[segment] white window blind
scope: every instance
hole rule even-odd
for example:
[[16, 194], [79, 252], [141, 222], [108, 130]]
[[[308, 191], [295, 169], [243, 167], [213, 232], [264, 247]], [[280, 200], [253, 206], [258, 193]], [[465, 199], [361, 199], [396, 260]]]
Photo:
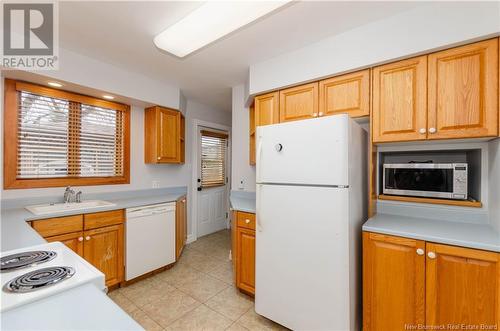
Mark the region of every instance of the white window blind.
[[208, 187], [225, 185], [226, 171], [226, 157], [228, 136], [226, 134], [202, 130], [201, 133], [201, 187]]
[[73, 177], [110, 177], [123, 175], [123, 143], [124, 135], [123, 112], [56, 98], [39, 95], [24, 91], [20, 91], [18, 97], [19, 102], [18, 121], [18, 129], [17, 178], [22, 179]]

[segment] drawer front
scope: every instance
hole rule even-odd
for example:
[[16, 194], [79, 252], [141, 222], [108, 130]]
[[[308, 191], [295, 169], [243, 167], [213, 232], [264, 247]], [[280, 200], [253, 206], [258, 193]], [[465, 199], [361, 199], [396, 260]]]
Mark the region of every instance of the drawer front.
[[241, 227], [253, 230], [255, 230], [256, 227], [255, 222], [256, 222], [255, 218], [255, 214], [251, 213], [242, 212], [238, 212], [237, 221], [238, 228], [239, 227]]
[[123, 223], [125, 219], [124, 210], [115, 210], [111, 211], [87, 214], [84, 215], [84, 229], [87, 230], [94, 229], [106, 226], [114, 225]]
[[60, 235], [83, 230], [83, 219], [82, 215], [75, 215], [71, 216], [45, 219], [41, 220], [32, 221], [32, 226], [41, 236], [46, 237]]

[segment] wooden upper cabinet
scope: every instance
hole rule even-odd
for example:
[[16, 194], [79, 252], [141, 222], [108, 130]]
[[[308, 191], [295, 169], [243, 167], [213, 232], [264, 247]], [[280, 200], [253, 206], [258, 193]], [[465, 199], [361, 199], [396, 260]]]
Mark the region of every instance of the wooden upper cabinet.
[[[411, 325], [424, 324], [425, 320], [425, 242], [416, 240], [373, 233], [363, 232], [363, 331], [405, 330], [405, 325]], [[420, 256], [416, 251], [419, 249]]]
[[317, 117], [319, 108], [318, 103], [318, 82], [302, 85], [290, 88], [284, 90], [280, 90], [279, 95], [280, 99], [279, 104], [279, 109], [280, 123], [283, 122], [305, 119]]
[[156, 106], [145, 109], [145, 163], [184, 163], [184, 158], [185, 120], [181, 112], [163, 107]]
[[325, 116], [346, 113], [353, 117], [369, 116], [370, 112], [370, 69], [365, 70], [331, 78], [319, 82], [319, 116]]
[[255, 113], [255, 125], [260, 126], [274, 124], [279, 123], [279, 92], [273, 92], [262, 95], [256, 96], [254, 101]]
[[431, 243], [427, 243], [426, 284], [426, 325], [433, 325], [462, 324], [469, 325], [500, 325], [500, 254], [491, 252]]
[[384, 142], [397, 141], [420, 140], [426, 139], [427, 117], [427, 56], [422, 56], [373, 68], [372, 97], [373, 95], [372, 118], [373, 142]]
[[497, 136], [498, 132], [498, 46], [498, 38], [484, 41], [435, 53], [429, 55], [429, 91], [428, 104], [429, 108], [428, 119], [429, 123], [428, 128], [428, 139], [463, 138]]
[[251, 165], [255, 165], [256, 163], [256, 137], [255, 112], [255, 108], [254, 104], [252, 104], [249, 109], [249, 164]]

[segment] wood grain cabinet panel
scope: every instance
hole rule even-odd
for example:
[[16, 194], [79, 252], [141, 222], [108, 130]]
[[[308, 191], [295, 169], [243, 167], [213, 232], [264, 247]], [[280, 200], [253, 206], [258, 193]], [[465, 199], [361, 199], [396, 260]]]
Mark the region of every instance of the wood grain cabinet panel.
[[[405, 330], [405, 325], [423, 324], [425, 320], [425, 242], [411, 239], [364, 232], [363, 237], [363, 331]], [[417, 254], [417, 249], [421, 250], [421, 255]]]
[[73, 215], [71, 216], [61, 217], [44, 219], [40, 220], [36, 220], [31, 222], [32, 227], [43, 237], [48, 237], [81, 231], [83, 230], [83, 219], [82, 215]]
[[81, 232], [76, 232], [60, 235], [47, 237], [43, 238], [48, 242], [60, 242], [64, 244], [69, 248], [82, 257], [84, 257], [83, 248], [84, 250], [83, 242], [84, 238], [83, 236], [83, 232], [79, 231]]
[[429, 91], [428, 102], [429, 108], [428, 119], [429, 123], [428, 128], [428, 139], [464, 138], [498, 136], [498, 38], [485, 41], [450, 49], [435, 53], [429, 55]]
[[236, 284], [238, 288], [250, 294], [255, 294], [255, 231], [244, 228], [238, 227], [236, 231], [237, 243], [237, 255], [238, 253], [237, 261]]
[[112, 225], [121, 224], [125, 221], [125, 212], [122, 208], [121, 210], [115, 210], [102, 212], [85, 214], [83, 215], [84, 221], [84, 230], [88, 230]]
[[145, 163], [183, 163], [185, 154], [185, 119], [181, 112], [175, 110], [157, 106], [145, 108], [145, 125], [144, 129], [145, 135]]
[[422, 140], [427, 138], [426, 130], [427, 126], [427, 56], [422, 56], [373, 68], [372, 97], [373, 95], [372, 118], [373, 142], [381, 142]]
[[431, 243], [427, 243], [426, 282], [426, 325], [435, 325], [461, 324], [468, 325], [495, 325], [500, 326], [500, 254], [491, 252]]
[[252, 104], [249, 109], [249, 164], [251, 165], [255, 165], [256, 163], [256, 135], [255, 114], [255, 106], [256, 105]]
[[369, 116], [370, 112], [370, 69], [365, 70], [331, 78], [319, 82], [319, 116], [325, 116], [346, 113], [353, 117]]
[[123, 224], [121, 224], [85, 231], [84, 234], [84, 258], [98, 269], [105, 274], [106, 286], [111, 286], [119, 283], [123, 281], [124, 269], [124, 228]]
[[293, 121], [304, 119], [313, 118], [318, 116], [318, 102], [319, 98], [318, 94], [319, 86], [317, 82], [281, 90], [279, 93], [280, 98], [279, 105], [279, 109], [280, 123], [284, 122]]
[[256, 96], [254, 101], [255, 111], [255, 125], [258, 126], [269, 125], [279, 123], [279, 92], [273, 92], [262, 95]]
[[176, 260], [178, 260], [182, 252], [187, 240], [187, 199], [185, 195], [176, 201]]

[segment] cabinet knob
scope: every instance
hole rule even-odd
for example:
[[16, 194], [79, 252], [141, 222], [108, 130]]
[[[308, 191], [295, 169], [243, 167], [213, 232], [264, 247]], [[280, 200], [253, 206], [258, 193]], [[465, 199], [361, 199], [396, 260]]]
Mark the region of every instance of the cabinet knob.
[[157, 157], [157, 160], [161, 160], [161, 157]]
[[247, 218], [245, 221], [246, 224], [249, 224], [250, 222], [249, 218], [248, 220]]
[[90, 236], [86, 236], [85, 239], [86, 241], [87, 239], [87, 241], [91, 239], [91, 237]]
[[83, 237], [79, 237], [78, 240], [80, 242], [84, 241], [83, 240]]
[[437, 132], [436, 128], [431, 127], [430, 129], [429, 127], [429, 133], [431, 133], [432, 134]]
[[417, 254], [420, 255], [424, 255], [424, 250], [422, 248], [418, 248], [416, 251]]
[[185, 203], [186, 201], [186, 199], [183, 199], [182, 202]]
[[313, 113], [312, 115], [313, 117], [317, 117], [319, 115], [317, 113]]
[[325, 114], [323, 112], [318, 112], [320, 113], [317, 115], [322, 116]]
[[420, 134], [425, 134], [426, 133], [426, 129], [425, 128], [421, 128], [419, 131]]
[[435, 259], [436, 258], [436, 254], [433, 252], [428, 252], [428, 254], [427, 254], [430, 259]]

